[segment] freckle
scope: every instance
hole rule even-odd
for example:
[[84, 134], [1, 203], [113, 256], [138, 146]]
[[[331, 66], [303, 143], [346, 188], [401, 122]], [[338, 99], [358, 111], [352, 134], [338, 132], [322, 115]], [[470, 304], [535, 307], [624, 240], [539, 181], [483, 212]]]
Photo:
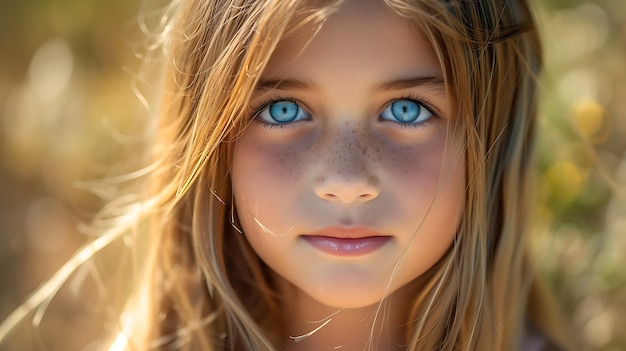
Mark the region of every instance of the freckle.
[[372, 175], [368, 177], [368, 183], [371, 185], [376, 187], [380, 185], [380, 179], [379, 181], [378, 177]]

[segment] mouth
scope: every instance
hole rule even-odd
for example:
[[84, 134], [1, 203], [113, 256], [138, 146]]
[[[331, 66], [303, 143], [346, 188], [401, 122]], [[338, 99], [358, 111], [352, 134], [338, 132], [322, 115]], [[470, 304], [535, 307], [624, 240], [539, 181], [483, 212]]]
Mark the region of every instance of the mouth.
[[303, 235], [302, 239], [315, 248], [325, 253], [335, 256], [340, 256], [349, 257], [366, 255], [375, 251], [391, 241], [392, 236], [382, 235], [366, 228], [352, 228], [332, 227], [307, 235]]

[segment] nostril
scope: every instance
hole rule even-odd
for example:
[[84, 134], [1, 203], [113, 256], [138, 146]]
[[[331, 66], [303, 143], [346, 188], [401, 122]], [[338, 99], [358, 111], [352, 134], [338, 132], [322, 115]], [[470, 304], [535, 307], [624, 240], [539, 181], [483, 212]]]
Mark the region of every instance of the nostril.
[[336, 195], [329, 193], [325, 193], [323, 197], [325, 197], [325, 198], [330, 200], [334, 200], [338, 198]]

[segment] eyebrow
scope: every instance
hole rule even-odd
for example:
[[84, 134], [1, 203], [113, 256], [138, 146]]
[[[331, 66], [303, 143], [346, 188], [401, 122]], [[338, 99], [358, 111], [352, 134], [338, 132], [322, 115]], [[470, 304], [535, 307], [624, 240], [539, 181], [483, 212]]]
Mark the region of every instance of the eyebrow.
[[[412, 77], [403, 79], [399, 79], [383, 83], [376, 87], [376, 91], [388, 91], [409, 89], [417, 87], [424, 86], [442, 94], [446, 94], [445, 84], [443, 78], [436, 76], [427, 76], [423, 77]], [[275, 89], [280, 90], [309, 90], [313, 89], [313, 85], [304, 81], [293, 79], [274, 79], [270, 80], [262, 80], [257, 83], [255, 91], [262, 91]]]
[[413, 77], [404, 79], [400, 79], [384, 83], [380, 85], [375, 89], [378, 91], [388, 91], [408, 89], [417, 87], [424, 86], [442, 94], [446, 94], [445, 84], [443, 78], [436, 76], [427, 76], [425, 77]]
[[255, 90], [261, 91], [274, 89], [281, 90], [308, 90], [312, 89], [312, 85], [306, 82], [298, 80], [292, 79], [275, 79], [273, 80], [262, 80], [257, 83]]

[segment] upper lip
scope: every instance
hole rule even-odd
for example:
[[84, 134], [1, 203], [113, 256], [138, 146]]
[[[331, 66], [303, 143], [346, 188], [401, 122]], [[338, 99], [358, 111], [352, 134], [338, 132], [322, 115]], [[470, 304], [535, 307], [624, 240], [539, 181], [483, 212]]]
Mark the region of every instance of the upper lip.
[[366, 227], [358, 226], [360, 227], [348, 227], [334, 226], [332, 227], [327, 227], [309, 234], [309, 235], [330, 237], [344, 239], [359, 239], [363, 238], [372, 237], [388, 236], [375, 231]]

